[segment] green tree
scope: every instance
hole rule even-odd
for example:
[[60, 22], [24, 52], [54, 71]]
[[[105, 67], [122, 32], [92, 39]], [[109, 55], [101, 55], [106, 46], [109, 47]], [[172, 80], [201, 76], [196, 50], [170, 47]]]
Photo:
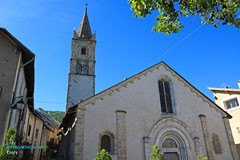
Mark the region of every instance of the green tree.
[[156, 16], [157, 23], [153, 27], [154, 31], [165, 33], [168, 35], [171, 33], [178, 33], [180, 29], [184, 27], [182, 22], [182, 18], [191, 16], [198, 16], [202, 18], [202, 23], [212, 25], [215, 27], [222, 25], [233, 25], [238, 28], [240, 28], [240, 18], [239, 14], [240, 6], [240, 0], [128, 0], [128, 2], [131, 6], [131, 8], [134, 12], [134, 17], [146, 17], [146, 15], [151, 15], [154, 11], [158, 11], [158, 16]]
[[16, 158], [16, 154], [14, 154], [18, 151], [16, 149], [12, 148], [7, 148], [10, 146], [14, 146], [16, 145], [15, 140], [16, 136], [16, 132], [13, 128], [9, 128], [6, 134], [5, 135], [6, 144], [4, 144], [1, 146], [0, 147], [0, 159], [3, 160], [12, 160]]
[[202, 159], [203, 158], [199, 155], [198, 155], [196, 160], [209, 160], [207, 159], [209, 158], [205, 157]]
[[107, 153], [104, 149], [102, 150], [98, 153], [97, 154], [97, 158], [93, 159], [96, 160], [112, 160], [112, 159], [108, 153], [108, 151]]
[[160, 148], [156, 145], [155, 146], [154, 144], [153, 149], [151, 156], [151, 160], [164, 160], [163, 156], [160, 152]]
[[60, 111], [45, 111], [43, 110], [42, 112], [49, 115], [51, 117], [61, 123], [64, 117], [65, 113]]

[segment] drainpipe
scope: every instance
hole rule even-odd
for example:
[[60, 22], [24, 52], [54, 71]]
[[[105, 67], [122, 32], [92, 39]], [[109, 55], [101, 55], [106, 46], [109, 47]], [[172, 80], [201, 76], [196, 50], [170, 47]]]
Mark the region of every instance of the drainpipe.
[[28, 119], [27, 125], [26, 138], [26, 142], [27, 140], [28, 133], [29, 127], [29, 119], [31, 115], [30, 114], [30, 109], [27, 109]]
[[[36, 59], [34, 58], [33, 58], [25, 63], [21, 66], [20, 62], [21, 64], [21, 59], [22, 57], [20, 53], [19, 61], [19, 65], [17, 66], [19, 66], [17, 76], [17, 78], [14, 91], [13, 93], [12, 104], [14, 103], [16, 96], [17, 88], [19, 81], [21, 70], [21, 68], [23, 68], [27, 65], [34, 61]], [[11, 108], [10, 117], [8, 123], [8, 129], [9, 129], [12, 116], [12, 110]]]
[[[19, 80], [21, 69], [21, 57], [22, 57], [20, 52], [19, 61], [18, 59], [18, 63], [17, 67], [18, 65], [17, 78], [16, 83], [14, 88], [12, 100], [11, 104], [13, 104], [15, 100], [16, 96], [17, 87], [19, 82]], [[9, 130], [11, 122], [12, 118], [12, 114], [13, 110], [11, 108], [10, 116], [9, 117], [7, 130], [8, 128]], [[16, 55], [18, 51], [15, 51]]]
[[[31, 59], [25, 63], [21, 66], [21, 64], [17, 65], [19, 66], [18, 70], [16, 83], [14, 92], [13, 93], [12, 104], [14, 104], [14, 102], [16, 99], [16, 95], [17, 89], [19, 82], [21, 70], [23, 68], [27, 65], [34, 61], [36, 59], [34, 58]], [[17, 126], [17, 133], [16, 133], [18, 136], [19, 132], [18, 134], [18, 129], [20, 121], [20, 118], [22, 113], [23, 112], [19, 111]], [[11, 122], [13, 109], [11, 109], [10, 115], [8, 123], [8, 129], [9, 129]], [[23, 62], [21, 60], [22, 56], [21, 56], [22, 54], [20, 53], [19, 59], [19, 63]], [[25, 104], [24, 107], [25, 109]]]

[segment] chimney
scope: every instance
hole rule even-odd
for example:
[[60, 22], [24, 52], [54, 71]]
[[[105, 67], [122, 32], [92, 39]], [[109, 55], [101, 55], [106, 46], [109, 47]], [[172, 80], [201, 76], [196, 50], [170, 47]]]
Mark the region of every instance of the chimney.
[[240, 90], [240, 80], [237, 82], [238, 84]]

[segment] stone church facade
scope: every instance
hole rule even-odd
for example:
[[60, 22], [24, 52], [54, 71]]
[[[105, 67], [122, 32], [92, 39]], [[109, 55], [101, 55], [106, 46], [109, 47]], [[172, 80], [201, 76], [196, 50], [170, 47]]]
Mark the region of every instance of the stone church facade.
[[94, 91], [95, 81], [95, 35], [92, 35], [86, 11], [78, 31], [74, 33], [72, 44], [72, 54], [70, 68], [66, 115], [61, 125], [64, 132], [58, 154], [58, 159], [68, 160], [72, 159], [77, 160], [92, 160], [101, 149], [106, 149], [114, 160], [149, 160], [154, 145], [158, 145], [166, 160], [195, 160], [197, 155], [207, 156], [209, 160], [238, 160], [237, 152], [234, 143], [229, 123], [230, 115], [223, 110], [188, 82], [176, 72], [163, 62], [157, 64], [113, 86], [95, 95]]

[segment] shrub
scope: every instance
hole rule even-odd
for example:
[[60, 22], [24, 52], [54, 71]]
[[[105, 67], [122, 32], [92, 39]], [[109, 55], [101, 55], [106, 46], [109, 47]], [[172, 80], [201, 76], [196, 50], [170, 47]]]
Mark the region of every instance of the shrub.
[[97, 154], [97, 158], [93, 159], [96, 160], [112, 160], [112, 159], [108, 153], [108, 151], [107, 153], [104, 149], [102, 150], [98, 153]]
[[198, 155], [196, 160], [209, 160], [207, 159], [209, 158], [205, 157], [202, 159], [203, 158], [199, 155]]
[[16, 132], [13, 128], [9, 128], [6, 134], [5, 135], [6, 144], [3, 144], [0, 148], [0, 159], [3, 160], [12, 160], [16, 158], [17, 149], [12, 148], [8, 148], [8, 146], [14, 146], [16, 145], [15, 140], [16, 136]]
[[154, 144], [153, 149], [151, 156], [151, 160], [164, 160], [163, 156], [160, 152], [160, 148], [156, 145], [155, 146]]

